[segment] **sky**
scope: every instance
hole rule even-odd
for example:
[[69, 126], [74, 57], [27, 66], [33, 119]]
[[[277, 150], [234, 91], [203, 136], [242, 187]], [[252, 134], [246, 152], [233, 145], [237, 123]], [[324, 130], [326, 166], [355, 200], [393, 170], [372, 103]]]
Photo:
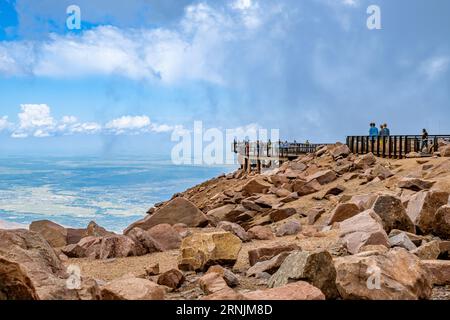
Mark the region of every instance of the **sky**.
[[[174, 133], [191, 131], [194, 121], [203, 121], [203, 128], [249, 128], [279, 129], [281, 139], [318, 142], [344, 141], [346, 136], [367, 134], [369, 122], [388, 123], [392, 134], [419, 134], [424, 127], [432, 134], [450, 134], [450, 18], [450, 2], [446, 0], [228, 0], [201, 1], [185, 0], [39, 0], [0, 0], [0, 154], [122, 154], [168, 153], [175, 143], [170, 139]], [[65, 11], [69, 5], [78, 5], [81, 13], [81, 29], [70, 30], [65, 21], [72, 16]], [[371, 4], [380, 7], [381, 30], [369, 30], [367, 9]]]

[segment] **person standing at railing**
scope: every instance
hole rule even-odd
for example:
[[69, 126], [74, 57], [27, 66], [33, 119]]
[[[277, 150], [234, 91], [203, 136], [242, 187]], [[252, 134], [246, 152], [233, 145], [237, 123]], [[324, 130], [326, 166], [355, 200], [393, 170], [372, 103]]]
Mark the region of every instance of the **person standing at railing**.
[[369, 136], [371, 140], [375, 140], [378, 136], [379, 132], [377, 127], [376, 127], [375, 123], [370, 123]]
[[423, 129], [422, 134], [422, 141], [420, 151], [422, 152], [425, 147], [427, 152], [428, 152], [428, 143], [429, 135], [426, 129]]
[[384, 136], [389, 137], [390, 135], [390, 130], [387, 125], [386, 123], [383, 125], [384, 129]]

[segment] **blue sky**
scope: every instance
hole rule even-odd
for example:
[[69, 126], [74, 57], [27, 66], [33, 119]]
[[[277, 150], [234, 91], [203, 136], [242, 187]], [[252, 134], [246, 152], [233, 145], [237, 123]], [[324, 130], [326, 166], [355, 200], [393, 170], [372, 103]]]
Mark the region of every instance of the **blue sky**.
[[[431, 134], [450, 133], [449, 111], [450, 107], [450, 2], [446, 0], [303, 0], [222, 0], [208, 1], [130, 0], [126, 1], [98, 0], [0, 0], [0, 153], [121, 153], [168, 152], [173, 144], [170, 140], [171, 133], [182, 128], [190, 129], [195, 120], [202, 120], [205, 127], [233, 128], [251, 125], [269, 129], [280, 129], [282, 138], [323, 142], [342, 140], [349, 134], [366, 134], [369, 122], [387, 122], [393, 134], [416, 134], [425, 126]], [[82, 29], [73, 31], [66, 28], [66, 7], [73, 3], [81, 8]], [[369, 30], [366, 26], [367, 6], [377, 4], [381, 10], [382, 30]]]

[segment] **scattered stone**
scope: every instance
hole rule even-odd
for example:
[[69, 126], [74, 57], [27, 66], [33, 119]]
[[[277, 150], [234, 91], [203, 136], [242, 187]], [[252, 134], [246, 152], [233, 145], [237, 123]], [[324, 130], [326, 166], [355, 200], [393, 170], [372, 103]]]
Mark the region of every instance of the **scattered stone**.
[[324, 213], [327, 211], [323, 208], [313, 208], [307, 212], [308, 222], [309, 225], [313, 225], [314, 224], [319, 220], [323, 213]]
[[68, 228], [66, 229], [67, 233], [67, 237], [66, 241], [68, 245], [78, 243], [82, 238], [86, 236], [86, 229], [80, 229]]
[[385, 253], [389, 250], [386, 246], [382, 245], [367, 245], [362, 247], [361, 247], [358, 252], [359, 253], [372, 252], [382, 254], [380, 253]]
[[291, 220], [281, 224], [278, 228], [277, 226], [276, 235], [277, 237], [281, 237], [285, 236], [298, 234], [301, 230], [301, 225], [298, 221], [292, 220]]
[[422, 265], [431, 275], [433, 285], [441, 286], [450, 285], [450, 260], [422, 260], [421, 263]]
[[116, 235], [112, 236], [102, 238], [100, 245], [99, 252], [99, 259], [104, 259], [124, 257], [132, 256], [136, 255], [136, 246], [133, 240], [126, 236], [120, 235]]
[[267, 247], [262, 247], [254, 249], [248, 251], [249, 258], [249, 262], [250, 266], [254, 266], [258, 262], [269, 260], [283, 252], [291, 252], [295, 250], [302, 250], [299, 246], [295, 244], [291, 244], [287, 245], [278, 245]]
[[295, 193], [297, 195], [301, 197], [301, 196], [305, 196], [316, 192], [320, 190], [320, 184], [316, 181], [318, 180], [312, 180], [308, 182], [303, 180], [297, 179], [292, 185], [292, 189]]
[[331, 170], [323, 170], [325, 171], [320, 171], [310, 176], [308, 176], [307, 182], [309, 182], [315, 180], [321, 185], [324, 185], [332, 182], [336, 180], [337, 178], [337, 176], [335, 172]]
[[139, 256], [151, 253], [162, 251], [164, 250], [161, 244], [154, 239], [148, 232], [140, 228], [136, 227], [128, 233], [128, 237], [134, 241], [136, 248], [136, 255]]
[[146, 279], [138, 278], [128, 277], [114, 280], [105, 285], [101, 290], [102, 298], [104, 300], [164, 300], [165, 290], [160, 286]]
[[231, 300], [233, 301], [246, 300], [243, 294], [235, 292], [233, 289], [229, 288], [227, 289], [221, 290], [205, 297], [201, 298], [201, 300], [213, 300], [226, 301]]
[[281, 266], [275, 274], [270, 279], [268, 283], [269, 287], [278, 287], [283, 286], [292, 281], [299, 280], [304, 280], [318, 288], [324, 293], [327, 299], [333, 299], [339, 296], [335, 283], [336, 277], [336, 273], [331, 254], [327, 251], [323, 250], [309, 252], [307, 251], [297, 251], [292, 253], [286, 258]]
[[77, 244], [71, 244], [61, 248], [61, 252], [65, 255], [70, 258], [81, 258], [85, 256], [85, 249]]
[[359, 208], [363, 211], [370, 209], [377, 198], [377, 195], [375, 194], [364, 194], [362, 195], [356, 195], [352, 196], [349, 202], [357, 204]]
[[253, 179], [252, 179], [243, 186], [242, 191], [243, 193], [248, 195], [252, 195], [260, 193], [264, 193], [268, 190], [269, 190], [272, 185], [272, 184], [269, 183], [260, 178], [255, 178]]
[[204, 292], [206, 294], [212, 294], [229, 288], [227, 284], [221, 275], [217, 273], [213, 272], [209, 273], [207, 273], [199, 279], [199, 283], [200, 287]]
[[123, 233], [126, 234], [135, 227], [139, 227], [144, 230], [148, 230], [153, 227], [160, 224], [168, 224], [173, 225], [179, 223], [183, 223], [189, 227], [200, 227], [205, 226], [208, 222], [206, 215], [201, 211], [190, 201], [182, 197], [176, 197], [159, 208], [151, 215], [146, 216], [145, 218], [130, 225]]
[[211, 273], [213, 272], [218, 274], [223, 277], [226, 283], [229, 287], [235, 287], [239, 285], [239, 280], [237, 276], [231, 271], [219, 265], [213, 265], [215, 266], [211, 266], [208, 270], [207, 273]]
[[247, 232], [249, 236], [251, 239], [264, 240], [269, 240], [274, 239], [274, 235], [270, 227], [264, 226], [256, 226], [251, 228], [247, 231]]
[[446, 205], [441, 207], [437, 210], [435, 217], [434, 232], [437, 236], [438, 236], [444, 239], [450, 239], [450, 205]]
[[417, 248], [415, 244], [410, 240], [406, 233], [403, 232], [389, 238], [389, 242], [392, 248], [393, 247], [400, 247], [404, 248], [409, 251], [411, 251]]
[[170, 270], [165, 272], [161, 274], [158, 278], [157, 282], [159, 285], [163, 285], [170, 288], [174, 289], [174, 290], [178, 288], [182, 285], [185, 280], [183, 273], [176, 269], [172, 269]]
[[379, 216], [381, 217], [383, 226], [387, 233], [393, 229], [403, 230], [408, 232], [415, 233], [415, 227], [402, 204], [401, 198], [386, 194], [382, 194], [377, 197], [372, 206], [373, 211]]
[[412, 221], [414, 223], [421, 233], [425, 234], [434, 232], [434, 227], [436, 224], [436, 214], [439, 208], [443, 206], [448, 204], [449, 196], [449, 192], [433, 191], [422, 191], [413, 196], [412, 196], [408, 204], [407, 211], [408, 215]]
[[270, 276], [271, 275], [277, 271], [286, 258], [286, 257], [290, 255], [290, 252], [283, 252], [268, 260], [258, 262], [247, 270], [246, 275], [247, 277], [256, 276], [261, 274], [266, 273]]
[[299, 196], [297, 192], [293, 192], [291, 193], [280, 200], [280, 202], [285, 203], [289, 203], [295, 201], [299, 199]]
[[330, 151], [332, 157], [335, 159], [342, 157], [343, 158], [347, 157], [351, 152], [351, 151], [347, 145], [345, 144], [343, 144], [336, 147]]
[[109, 236], [114, 235], [114, 233], [106, 230], [106, 229], [100, 226], [96, 223], [93, 221], [91, 221], [88, 225], [86, 229], [86, 233], [85, 236], [100, 237], [105, 237]]
[[334, 187], [333, 187], [329, 189], [325, 192], [324, 197], [325, 198], [330, 195], [334, 195], [336, 196], [344, 192], [345, 192], [346, 188], [343, 186], [339, 185]]
[[429, 242], [422, 245], [416, 249], [410, 252], [416, 255], [422, 260], [433, 260], [438, 258], [441, 252], [439, 241], [435, 240]]
[[324, 294], [317, 288], [304, 281], [299, 281], [297, 282], [288, 284], [284, 286], [270, 289], [259, 290], [244, 294], [245, 298], [249, 300], [260, 300], [258, 301], [270, 300], [325, 300]]
[[393, 229], [389, 234], [389, 238], [391, 238], [398, 235], [403, 233], [404, 234], [412, 241], [414, 245], [419, 246], [421, 245], [423, 240], [425, 240], [426, 239], [422, 236], [411, 233], [404, 231], [396, 229]]
[[389, 248], [389, 241], [386, 233], [383, 228], [381, 219], [373, 210], [369, 209], [351, 218], [344, 221], [339, 224], [340, 236], [345, 244], [348, 251], [352, 254], [357, 253], [361, 247], [368, 245], [383, 245]]
[[435, 183], [435, 181], [430, 181], [417, 178], [402, 178], [398, 183], [398, 187], [400, 188], [412, 190], [418, 192], [418, 191], [427, 190], [431, 188]]
[[368, 153], [368, 154], [361, 156], [358, 157], [354, 162], [355, 166], [359, 169], [366, 169], [375, 164], [377, 160], [373, 153]]
[[66, 246], [67, 242], [67, 230], [62, 226], [48, 220], [42, 220], [38, 221], [35, 221], [30, 224], [29, 229], [42, 235], [43, 238], [54, 248]]
[[159, 263], [152, 263], [152, 264], [145, 268], [146, 277], [147, 276], [153, 276], [158, 275], [160, 274], [160, 270]]
[[237, 206], [233, 204], [228, 204], [208, 211], [207, 216], [215, 225], [221, 221], [225, 220], [225, 217]]
[[431, 295], [431, 288], [432, 290], [430, 275], [422, 266], [419, 259], [414, 255], [402, 248], [393, 248], [387, 252], [379, 254], [363, 253], [351, 256], [341, 257], [335, 259], [335, 265], [337, 273], [336, 280], [336, 284], [341, 297], [345, 300], [350, 299], [373, 300], [407, 300], [428, 299]]
[[277, 222], [283, 220], [284, 220], [296, 214], [297, 212], [298, 211], [294, 208], [282, 208], [278, 209], [274, 209], [270, 211], [270, 217], [273, 222]]
[[244, 242], [246, 242], [250, 241], [250, 237], [244, 228], [243, 228], [239, 225], [238, 224], [226, 221], [221, 221], [217, 226], [217, 228], [232, 233], [238, 237]]
[[330, 220], [329, 218], [328, 225], [331, 225], [336, 222], [340, 222], [350, 218], [356, 215], [361, 212], [361, 210], [357, 204], [353, 203], [341, 203], [336, 206], [336, 207], [331, 213]]
[[172, 250], [175, 249], [179, 249], [181, 244], [182, 239], [180, 235], [171, 225], [167, 224], [160, 224], [155, 226], [154, 226], [147, 231], [150, 237], [152, 237], [158, 244], [162, 251]]
[[197, 233], [183, 239], [180, 250], [180, 255], [178, 265], [180, 270], [191, 271], [204, 270], [210, 266], [215, 264], [226, 265], [231, 265], [235, 263], [242, 245], [242, 241], [230, 232], [212, 232], [210, 233]]
[[384, 180], [394, 175], [389, 169], [380, 164], [377, 164], [371, 171], [371, 175], [375, 177], [377, 177], [382, 180]]

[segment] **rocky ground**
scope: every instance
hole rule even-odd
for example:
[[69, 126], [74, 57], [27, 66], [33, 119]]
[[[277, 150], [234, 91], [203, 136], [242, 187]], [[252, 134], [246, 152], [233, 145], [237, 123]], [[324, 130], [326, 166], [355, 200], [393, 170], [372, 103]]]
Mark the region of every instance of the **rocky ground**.
[[327, 146], [312, 154], [284, 164], [279, 168], [259, 174], [239, 171], [213, 179], [176, 195], [168, 201], [151, 208], [143, 219], [132, 224], [119, 236], [91, 222], [85, 229], [68, 229], [48, 221], [38, 221], [30, 224], [30, 230], [0, 230], [0, 299], [240, 299], [427, 299], [450, 300], [450, 157], [450, 147], [442, 143], [440, 156], [399, 160], [377, 158], [371, 154], [355, 157], [345, 145]]

